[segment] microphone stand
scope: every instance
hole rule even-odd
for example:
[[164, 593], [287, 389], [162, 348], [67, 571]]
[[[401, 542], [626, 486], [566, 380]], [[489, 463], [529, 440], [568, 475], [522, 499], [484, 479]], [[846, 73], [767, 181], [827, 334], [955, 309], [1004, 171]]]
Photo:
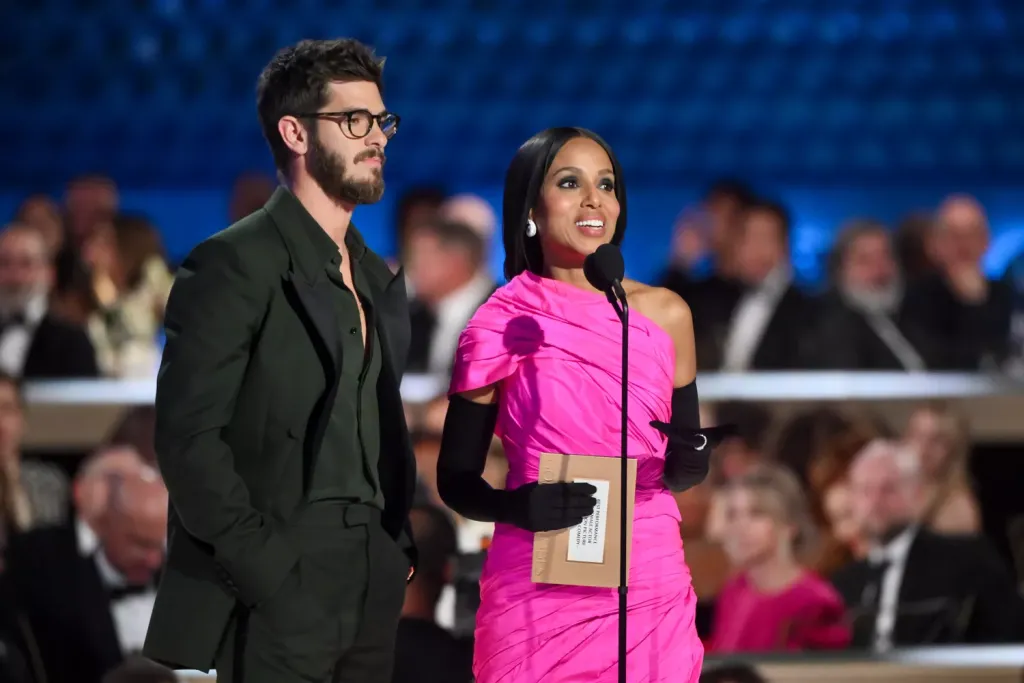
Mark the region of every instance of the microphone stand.
[[627, 569], [628, 517], [627, 513], [628, 499], [628, 340], [629, 309], [625, 294], [620, 282], [615, 280], [607, 294], [622, 324], [621, 391], [621, 433], [620, 544], [620, 572], [618, 592], [619, 596], [618, 617], [618, 683], [627, 683], [627, 610], [628, 574]]

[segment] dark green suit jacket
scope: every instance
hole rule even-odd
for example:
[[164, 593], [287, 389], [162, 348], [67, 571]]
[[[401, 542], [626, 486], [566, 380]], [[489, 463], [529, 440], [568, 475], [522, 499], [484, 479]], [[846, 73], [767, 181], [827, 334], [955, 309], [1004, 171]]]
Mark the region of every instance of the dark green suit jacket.
[[[171, 499], [167, 565], [161, 580], [144, 650], [146, 656], [175, 667], [208, 670], [237, 603], [252, 607], [274, 594], [299, 558], [282, 536], [282, 528], [304, 500], [332, 403], [341, 366], [339, 337], [342, 331], [331, 304], [331, 286], [321, 261], [314, 266], [300, 242], [304, 209], [292, 193], [280, 188], [264, 208], [197, 246], [180, 267], [165, 311], [166, 344], [157, 384], [156, 452]], [[415, 465], [400, 395], [400, 383], [411, 337], [403, 274], [394, 275], [382, 259], [369, 250], [353, 226], [345, 242], [351, 258], [358, 260], [370, 286], [384, 359], [377, 389], [382, 428], [378, 471], [385, 502], [383, 526], [416, 564], [407, 520], [415, 485]]]

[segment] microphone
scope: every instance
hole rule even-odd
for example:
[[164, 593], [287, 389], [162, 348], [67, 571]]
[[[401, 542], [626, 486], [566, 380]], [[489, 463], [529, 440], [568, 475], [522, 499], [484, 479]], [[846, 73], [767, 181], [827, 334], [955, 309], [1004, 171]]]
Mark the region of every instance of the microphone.
[[621, 323], [622, 332], [621, 423], [621, 439], [620, 450], [621, 474], [619, 573], [618, 638], [618, 683], [626, 683], [627, 669], [626, 663], [627, 653], [627, 574], [626, 567], [628, 540], [627, 530], [628, 520], [628, 438], [628, 389], [629, 309], [621, 283], [625, 269], [621, 251], [613, 244], [603, 244], [585, 258], [583, 268], [585, 277], [592, 286], [605, 293], [609, 301], [615, 309]]
[[619, 248], [611, 244], [603, 244], [585, 258], [583, 266], [584, 275], [589, 283], [597, 289], [603, 292], [614, 295], [621, 303], [625, 304], [625, 294], [621, 284], [625, 269], [623, 257]]

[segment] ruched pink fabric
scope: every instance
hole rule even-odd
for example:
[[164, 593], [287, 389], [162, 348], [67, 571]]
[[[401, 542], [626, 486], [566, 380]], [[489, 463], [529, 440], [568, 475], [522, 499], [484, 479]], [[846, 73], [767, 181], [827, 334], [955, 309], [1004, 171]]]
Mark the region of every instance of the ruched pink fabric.
[[[539, 453], [548, 452], [616, 457], [620, 452], [621, 324], [603, 295], [525, 272], [497, 291], [475, 314], [460, 339], [449, 392], [458, 393], [498, 383], [500, 408], [496, 430], [505, 447], [510, 469], [507, 482], [509, 489], [538, 478]], [[693, 626], [696, 602], [681, 544], [678, 506], [660, 481], [667, 440], [648, 423], [653, 419], [669, 421], [675, 357], [672, 339], [657, 324], [635, 312], [630, 313], [628, 452], [638, 460], [638, 479], [628, 597], [628, 682], [633, 683], [690, 683], [698, 680], [704, 651]], [[477, 683], [613, 683], [617, 681], [618, 589], [544, 585], [531, 582], [532, 533], [498, 524], [481, 578], [481, 602], [476, 623], [474, 669]]]

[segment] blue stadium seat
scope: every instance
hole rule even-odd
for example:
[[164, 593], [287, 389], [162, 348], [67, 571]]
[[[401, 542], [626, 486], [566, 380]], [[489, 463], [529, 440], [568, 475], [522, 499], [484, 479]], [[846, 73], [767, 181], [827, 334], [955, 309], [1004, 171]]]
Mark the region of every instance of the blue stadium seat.
[[[423, 165], [437, 163], [453, 184], [501, 181], [511, 151], [530, 133], [560, 123], [588, 124], [621, 146], [623, 162], [637, 173], [670, 182], [672, 178], [748, 167], [769, 178], [921, 177], [946, 178], [996, 171], [1004, 178], [1024, 178], [1024, 105], [1018, 87], [1024, 76], [1024, 3], [1002, 1], [840, 0], [818, 3], [793, 0], [639, 0], [625, 4], [612, 0], [490, 2], [483, 0], [385, 0], [358, 11], [317, 0], [164, 0], [128, 4], [97, 0], [21, 0], [0, 6], [0, 49], [8, 66], [3, 82], [12, 105], [0, 109], [0, 139], [7, 153], [26, 162], [0, 166], [0, 181], [10, 187], [59, 183], [70, 169], [105, 169], [127, 183], [225, 184], [244, 165], [266, 163], [266, 152], [254, 117], [254, 84], [260, 69], [278, 48], [302, 38], [352, 35], [375, 44], [388, 57], [386, 102], [405, 119], [393, 177], [423, 177]], [[48, 166], [37, 159], [40, 144], [60, 147], [67, 168]]]

